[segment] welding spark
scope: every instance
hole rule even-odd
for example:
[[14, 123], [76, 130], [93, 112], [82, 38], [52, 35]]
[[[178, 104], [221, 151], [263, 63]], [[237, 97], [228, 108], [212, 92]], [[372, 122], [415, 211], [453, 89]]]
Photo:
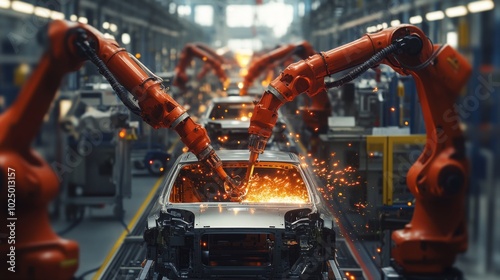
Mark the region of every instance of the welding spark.
[[293, 183], [291, 182], [289, 177], [278, 176], [274, 177], [266, 176], [261, 177], [256, 173], [250, 180], [248, 184], [248, 193], [243, 202], [280, 203], [307, 203], [309, 200], [307, 190], [302, 179], [298, 179]]

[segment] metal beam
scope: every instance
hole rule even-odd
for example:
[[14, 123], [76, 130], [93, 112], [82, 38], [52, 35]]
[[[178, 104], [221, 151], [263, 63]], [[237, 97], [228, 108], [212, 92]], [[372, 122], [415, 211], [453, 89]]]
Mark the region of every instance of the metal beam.
[[169, 29], [168, 28], [155, 25], [152, 25], [149, 21], [144, 19], [140, 17], [128, 16], [124, 17], [121, 13], [109, 7], [103, 7], [102, 9], [104, 14], [119, 18], [123, 21], [144, 27], [148, 27], [152, 30], [166, 35], [174, 37], [178, 37], [180, 32]]
[[[341, 31], [361, 25], [373, 21], [383, 19], [387, 17], [393, 16], [417, 8], [433, 3], [438, 2], [435, 0], [420, 0], [413, 3], [408, 3], [399, 5], [394, 7], [387, 10], [376, 12], [362, 17], [358, 17], [357, 19], [345, 22], [341, 24], [334, 25], [334, 26], [313, 32], [311, 36], [323, 36], [328, 34], [337, 32]], [[357, 18], [352, 14], [344, 16], [346, 18]]]

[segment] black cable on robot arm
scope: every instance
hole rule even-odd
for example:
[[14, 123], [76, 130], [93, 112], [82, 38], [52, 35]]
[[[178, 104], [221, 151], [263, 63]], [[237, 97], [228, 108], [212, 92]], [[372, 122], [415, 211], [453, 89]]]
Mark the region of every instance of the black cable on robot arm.
[[88, 41], [84, 40], [78, 40], [75, 44], [92, 63], [96, 65], [100, 73], [104, 76], [125, 106], [133, 113], [141, 117], [141, 110], [133, 101], [129, 99], [128, 95], [128, 91], [120, 84], [109, 70], [105, 64], [96, 54], [93, 49], [89, 46]]
[[331, 82], [326, 82], [325, 85], [326, 88], [339, 87], [355, 79], [365, 72], [369, 69], [377, 65], [386, 57], [401, 47], [396, 44], [391, 44], [391, 45], [383, 49], [374, 55], [368, 60], [362, 64], [358, 66], [347, 74], [338, 80]]

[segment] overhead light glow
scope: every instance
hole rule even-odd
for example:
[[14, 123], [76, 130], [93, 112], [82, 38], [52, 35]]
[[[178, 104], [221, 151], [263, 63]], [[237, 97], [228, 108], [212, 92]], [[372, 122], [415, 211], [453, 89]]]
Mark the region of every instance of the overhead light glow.
[[29, 14], [32, 14], [34, 11], [34, 5], [21, 1], [13, 1], [11, 5], [12, 9], [18, 12]]
[[470, 2], [467, 6], [470, 12], [473, 13], [481, 12], [493, 9], [494, 7], [494, 2], [490, 0], [484, 0], [480, 1]]
[[104, 38], [110, 39], [113, 39], [114, 41], [115, 37], [114, 36], [108, 33], [104, 33], [103, 37], [104, 35]]
[[378, 30], [377, 26], [371, 26], [367, 28], [367, 32], [370, 33], [376, 32]]
[[456, 7], [447, 8], [445, 11], [447, 17], [452, 18], [466, 15], [468, 12], [467, 13], [467, 8], [464, 6], [454, 6]]
[[109, 27], [110, 31], [115, 32], [117, 31], [117, 25], [112, 23], [109, 25]]
[[212, 26], [213, 24], [214, 10], [212, 6], [210, 5], [196, 5], [194, 9], [194, 21], [198, 24], [204, 26]]
[[388, 28], [388, 24], [385, 22], [382, 23], [382, 28], [384, 29]]
[[41, 7], [35, 7], [34, 10], [34, 14], [37, 16], [45, 18], [49, 18], [50, 16], [51, 11], [49, 9]]
[[426, 14], [426, 18], [429, 22], [430, 21], [440, 20], [444, 18], [444, 14], [443, 11], [439, 10], [438, 11], [430, 12]]
[[305, 3], [301, 1], [301, 3], [300, 1], [297, 8], [298, 12], [298, 16], [300, 17], [303, 17], [305, 14]]
[[126, 45], [130, 43], [131, 42], [131, 38], [129, 34], [128, 33], [124, 33], [121, 35], [121, 39], [122, 43]]
[[6, 9], [10, 8], [10, 6], [11, 2], [8, 0], [0, 0], [0, 8], [2, 8]]
[[[286, 1], [278, 2], [271, 2], [262, 7], [262, 10], [258, 11], [257, 16], [258, 19], [257, 22], [263, 22], [265, 26], [270, 27], [273, 31], [275, 37], [280, 37], [286, 34], [290, 26], [293, 21], [294, 15], [294, 9], [292, 5], [284, 3]], [[276, 11], [280, 11], [279, 16], [276, 16]]]
[[418, 16], [414, 16], [409, 18], [409, 22], [412, 24], [417, 24], [421, 23], [423, 19], [422, 18], [420, 15], [416, 15]]
[[168, 9], [170, 14], [174, 14], [177, 8], [177, 6], [175, 2], [171, 2], [169, 5], [169, 8]]
[[400, 20], [395, 19], [397, 20], [392, 20], [390, 23], [391, 26], [394, 27], [399, 26], [401, 24]]
[[88, 22], [88, 19], [85, 17], [79, 17], [78, 20], [78, 22], [85, 24], [89, 23]]
[[50, 17], [54, 20], [63, 20], [65, 17], [64, 13], [56, 11], [51, 11]]
[[254, 21], [254, 11], [255, 7], [251, 5], [228, 5], [226, 8], [226, 25], [229, 27], [251, 27]]
[[77, 15], [73, 14], [70, 16], [70, 21], [77, 21], [78, 19]]
[[447, 41], [446, 41], [451, 47], [456, 48], [458, 47], [458, 36], [457, 32], [456, 32], [451, 31], [447, 33]]
[[191, 7], [188, 5], [179, 5], [177, 8], [177, 13], [181, 16], [189, 16], [191, 13]]
[[63, 118], [67, 113], [71, 107], [72, 103], [72, 101], [67, 99], [61, 99], [59, 103], [59, 109], [60, 115], [59, 113], [60, 118]]
[[[270, 29], [272, 29], [275, 37], [282, 37], [289, 29], [290, 25], [293, 21], [294, 15], [294, 8], [292, 5], [284, 3], [284, 1], [269, 1], [271, 2], [261, 5], [248, 5], [232, 4], [226, 6], [226, 25], [231, 28], [238, 27], [251, 27], [255, 25], [257, 27], [264, 26]], [[275, 12], [279, 10], [279, 14]]]
[[104, 23], [103, 21], [102, 28], [105, 29], [109, 29], [110, 25], [110, 23], [106, 21]]

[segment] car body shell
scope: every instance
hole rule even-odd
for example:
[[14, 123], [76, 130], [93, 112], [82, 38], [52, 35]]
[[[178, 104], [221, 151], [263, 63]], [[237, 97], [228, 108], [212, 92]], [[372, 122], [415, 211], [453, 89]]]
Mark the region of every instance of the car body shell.
[[[234, 106], [236, 109], [240, 104], [244, 104], [250, 108], [246, 112], [253, 112], [254, 102], [258, 100], [258, 97], [252, 96], [228, 96], [226, 97], [218, 97], [211, 100], [206, 111], [200, 119], [200, 124], [205, 127], [211, 140], [213, 146], [217, 149], [246, 149], [248, 146], [250, 119], [251, 115], [247, 113], [245, 116], [238, 118], [221, 119], [220, 117], [212, 118], [213, 112], [218, 105], [224, 104], [224, 106]], [[290, 136], [289, 126], [286, 120], [280, 114], [276, 125], [272, 135], [267, 144], [266, 149], [271, 150], [283, 151], [297, 153], [298, 149], [294, 138]], [[232, 116], [235, 114], [228, 113]]]
[[[277, 278], [304, 279], [304, 273], [312, 275], [315, 280], [327, 259], [333, 258], [335, 236], [333, 216], [320, 193], [321, 185], [314, 175], [300, 159], [293, 153], [275, 151], [265, 151], [259, 159], [259, 163], [266, 165], [293, 165], [300, 173], [307, 189], [309, 201], [301, 203], [219, 202], [173, 203], [169, 199], [177, 176], [184, 165], [199, 163], [192, 153], [184, 153], [177, 160], [163, 182], [163, 190], [148, 218], [148, 228], [145, 233], [145, 239], [149, 249], [148, 256], [157, 263], [153, 273], [173, 278], [217, 278], [231, 276]], [[248, 158], [249, 153], [245, 150], [224, 150], [217, 152], [223, 163], [240, 162], [244, 163]], [[190, 259], [181, 264], [178, 260], [180, 256], [188, 254]], [[267, 241], [255, 242], [263, 236], [267, 236]], [[248, 260], [249, 256], [260, 260], [257, 262]], [[254, 247], [244, 245], [254, 240]], [[163, 236], [162, 241], [158, 241], [158, 236]], [[227, 254], [231, 254], [231, 260], [227, 259]], [[239, 257], [246, 260], [238, 261]]]

